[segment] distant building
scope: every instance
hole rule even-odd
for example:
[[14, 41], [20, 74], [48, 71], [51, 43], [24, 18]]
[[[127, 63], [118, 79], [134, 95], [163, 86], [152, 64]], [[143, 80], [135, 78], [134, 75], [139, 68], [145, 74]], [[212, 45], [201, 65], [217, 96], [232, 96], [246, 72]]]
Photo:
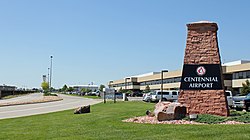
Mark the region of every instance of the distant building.
[[41, 77], [43, 78], [43, 82], [46, 82], [47, 77], [48, 76], [44, 75]]
[[15, 90], [16, 90], [16, 87], [14, 86], [0, 85], [0, 99], [5, 96], [9, 95], [13, 95]]
[[[222, 64], [222, 68], [224, 81], [224, 85], [226, 90], [231, 90], [235, 92], [236, 93], [240, 92], [242, 85], [247, 79], [250, 80], [250, 61], [244, 60], [238, 60], [240, 61], [235, 61], [227, 63]], [[110, 88], [114, 88], [118, 91], [120, 88], [135, 91], [141, 91], [145, 90], [146, 86], [149, 86], [151, 90], [157, 90], [161, 89], [161, 72], [151, 72], [153, 73], [149, 73], [136, 76], [126, 77], [122, 79], [118, 80], [109, 81], [108, 85]], [[182, 70], [175, 70], [177, 71], [173, 71], [165, 72], [163, 74], [163, 89], [177, 89], [177, 91], [180, 87], [180, 83], [182, 74]]]
[[70, 86], [72, 87], [77, 91], [81, 91], [81, 89], [86, 88], [84, 89], [88, 89], [92, 91], [97, 91], [99, 87], [98, 85], [72, 85], [74, 86]]

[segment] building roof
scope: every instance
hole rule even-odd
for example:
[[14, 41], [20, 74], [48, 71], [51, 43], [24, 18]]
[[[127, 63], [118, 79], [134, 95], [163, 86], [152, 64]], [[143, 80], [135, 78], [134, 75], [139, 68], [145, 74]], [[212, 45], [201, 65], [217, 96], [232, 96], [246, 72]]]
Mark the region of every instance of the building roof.
[[235, 61], [229, 62], [222, 64], [222, 66], [231, 66], [243, 64], [248, 63], [250, 63], [250, 60], [239, 60]]
[[71, 85], [71, 87], [98, 87], [98, 85]]
[[139, 74], [141, 75], [130, 76], [133, 77], [143, 77], [153, 75], [161, 73], [159, 72], [149, 72], [151, 73]]

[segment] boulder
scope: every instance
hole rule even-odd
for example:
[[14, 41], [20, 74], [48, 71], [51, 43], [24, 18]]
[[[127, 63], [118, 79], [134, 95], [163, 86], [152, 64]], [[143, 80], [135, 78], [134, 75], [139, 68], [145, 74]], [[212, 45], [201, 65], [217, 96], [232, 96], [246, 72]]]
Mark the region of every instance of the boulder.
[[89, 113], [90, 113], [90, 105], [85, 106], [81, 107], [80, 107], [75, 110], [74, 113], [75, 114]]
[[154, 113], [158, 121], [175, 120], [181, 119], [185, 117], [187, 112], [185, 106], [179, 103], [164, 102], [160, 102], [156, 104], [155, 107]]

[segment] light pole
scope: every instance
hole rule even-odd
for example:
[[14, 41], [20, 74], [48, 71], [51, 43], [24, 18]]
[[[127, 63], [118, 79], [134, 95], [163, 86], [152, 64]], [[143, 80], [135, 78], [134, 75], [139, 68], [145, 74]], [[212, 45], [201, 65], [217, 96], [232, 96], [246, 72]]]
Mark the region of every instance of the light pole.
[[50, 61], [51, 59], [50, 72], [50, 81], [49, 86], [50, 84], [49, 88], [50, 86], [50, 91], [51, 93], [52, 80], [52, 62], [53, 56], [51, 54], [50, 59], [51, 57]]
[[[125, 78], [125, 90], [127, 93], [127, 80], [131, 78]], [[123, 101], [126, 101], [126, 93], [123, 93]]]
[[163, 97], [163, 74], [164, 72], [168, 72], [168, 70], [162, 70], [161, 73], [161, 94], [160, 103], [162, 101]]
[[49, 75], [50, 71], [50, 68], [48, 68], [48, 77], [47, 81], [50, 86], [49, 81], [50, 83], [49, 79], [51, 79], [49, 77], [50, 73]]

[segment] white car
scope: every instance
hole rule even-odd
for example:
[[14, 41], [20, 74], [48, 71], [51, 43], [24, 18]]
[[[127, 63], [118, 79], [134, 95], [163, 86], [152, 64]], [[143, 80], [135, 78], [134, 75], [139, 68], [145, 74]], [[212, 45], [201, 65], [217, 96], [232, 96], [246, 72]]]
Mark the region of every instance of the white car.
[[231, 108], [233, 107], [233, 96], [231, 91], [226, 90], [225, 93], [226, 93], [228, 106]]
[[[179, 91], [173, 90], [163, 90], [162, 93], [162, 100], [165, 101], [176, 101], [178, 99]], [[151, 101], [156, 102], [160, 100], [161, 98], [161, 90], [158, 90], [154, 91], [154, 93], [152, 93], [151, 97]]]
[[143, 96], [143, 101], [148, 102], [152, 101], [151, 100], [151, 96], [153, 92], [148, 92], [150, 93], [144, 93]]
[[91, 94], [96, 96], [100, 96], [100, 91], [94, 91], [96, 92], [91, 92]]

